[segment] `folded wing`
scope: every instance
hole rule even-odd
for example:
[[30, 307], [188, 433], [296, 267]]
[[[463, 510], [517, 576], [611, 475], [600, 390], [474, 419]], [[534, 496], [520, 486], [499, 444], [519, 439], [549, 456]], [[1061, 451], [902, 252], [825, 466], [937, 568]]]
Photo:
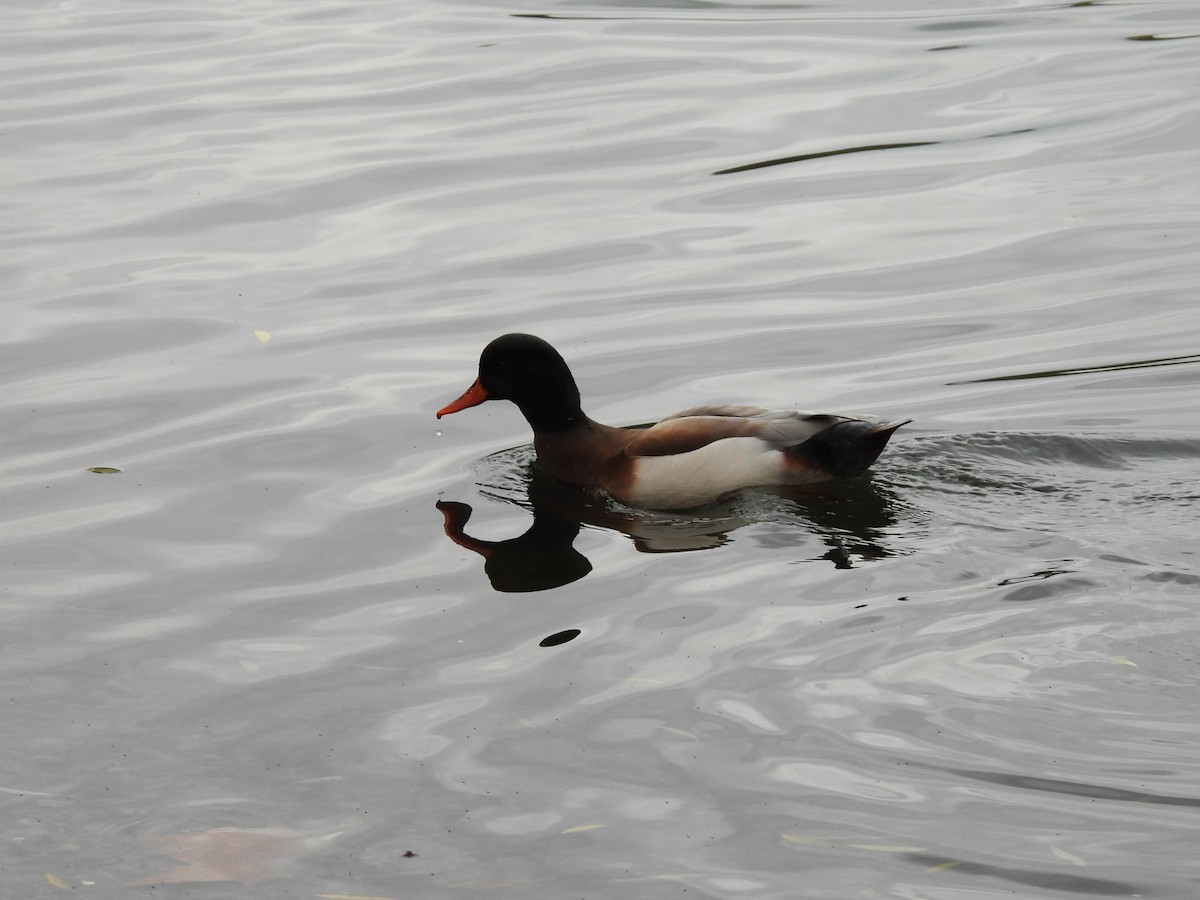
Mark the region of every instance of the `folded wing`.
[[690, 408], [674, 414], [638, 434], [628, 445], [627, 452], [634, 456], [663, 456], [689, 452], [719, 440], [735, 437], [755, 437], [781, 450], [799, 444], [840, 422], [849, 421], [846, 417], [793, 410], [773, 410], [760, 407], [729, 405], [714, 405]]

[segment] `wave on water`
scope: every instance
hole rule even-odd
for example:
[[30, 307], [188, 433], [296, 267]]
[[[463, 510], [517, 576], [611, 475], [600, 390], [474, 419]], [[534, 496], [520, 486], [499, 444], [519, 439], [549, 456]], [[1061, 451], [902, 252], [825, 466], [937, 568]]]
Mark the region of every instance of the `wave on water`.
[[[1122, 437], [1106, 435], [1039, 433], [982, 432], [914, 438], [893, 444], [873, 469], [873, 478], [830, 484], [848, 485], [873, 481], [876, 488], [916, 487], [939, 491], [1003, 490], [1016, 493], [1061, 491], [1112, 476], [1111, 472], [1146, 473], [1145, 480], [1162, 483], [1163, 472], [1184, 463], [1188, 470], [1200, 459], [1200, 439]], [[493, 499], [528, 507], [530, 483], [536, 454], [529, 443], [490, 454], [477, 462], [475, 470], [480, 488]], [[728, 512], [732, 502], [713, 504], [700, 511], [670, 512], [634, 510], [613, 501], [604, 501], [613, 508], [659, 517], [666, 521], [690, 520], [707, 512]], [[818, 496], [826, 486], [811, 486], [802, 493], [807, 497]], [[773, 489], [755, 489], [749, 493], [779, 494]], [[782, 496], [798, 496], [785, 489]]]
[[934, 521], [954, 522], [995, 532], [1052, 533], [1109, 545], [1131, 546], [1167, 528], [1189, 525], [1199, 493], [1193, 484], [1200, 439], [1081, 434], [984, 432], [911, 438], [893, 445], [866, 477], [820, 485], [747, 489], [709, 506], [680, 512], [641, 510], [558, 483], [538, 470], [531, 444], [492, 453], [475, 464], [476, 479], [483, 497], [552, 517], [628, 534], [643, 553], [709, 549], [728, 543], [738, 528], [757, 526], [746, 534], [761, 542], [796, 546], [805, 538], [817, 538], [811, 555], [847, 569], [861, 562], [919, 552]]
[[1119, 437], [1106, 435], [991, 432], [916, 438], [899, 444], [888, 452], [893, 474], [918, 483], [928, 489], [956, 492], [999, 490], [1015, 493], [1056, 492], [1091, 484], [1098, 480], [1163, 482], [1163, 473], [1183, 464], [1190, 470], [1200, 458], [1200, 439]]

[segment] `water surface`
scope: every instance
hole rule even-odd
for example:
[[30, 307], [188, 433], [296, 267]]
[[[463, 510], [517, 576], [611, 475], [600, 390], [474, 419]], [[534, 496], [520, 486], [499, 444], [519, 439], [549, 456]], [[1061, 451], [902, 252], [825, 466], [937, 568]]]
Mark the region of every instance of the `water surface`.
[[[1196, 721], [1198, 376], [1197, 15], [1189, 3], [917, 2], [890, 5], [684, 2], [535, 5], [245, 2], [161, 7], [110, 0], [10, 8], [2, 44], [4, 345], [0, 668], [9, 724], [0, 740], [4, 894], [89, 893], [93, 896], [753, 898], [1184, 897], [1197, 893], [1200, 801]], [[624, 425], [711, 401], [912, 417], [868, 478], [809, 491], [749, 491], [703, 511], [653, 515], [593, 501], [535, 476], [520, 415], [498, 403], [435, 422], [433, 412], [469, 385], [481, 346], [512, 329], [541, 333], [570, 359], [593, 417]]]

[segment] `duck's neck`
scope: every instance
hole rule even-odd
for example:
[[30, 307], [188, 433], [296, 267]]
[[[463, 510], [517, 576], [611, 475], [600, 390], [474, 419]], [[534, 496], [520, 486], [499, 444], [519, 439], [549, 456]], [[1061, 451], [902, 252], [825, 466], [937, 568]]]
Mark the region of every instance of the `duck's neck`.
[[513, 398], [535, 434], [550, 434], [567, 432], [580, 427], [588, 421], [581, 408], [580, 393], [569, 371], [550, 373], [537, 384]]
[[568, 432], [584, 426], [588, 421], [577, 400], [574, 404], [539, 404], [521, 405], [521, 410], [535, 434], [551, 434]]

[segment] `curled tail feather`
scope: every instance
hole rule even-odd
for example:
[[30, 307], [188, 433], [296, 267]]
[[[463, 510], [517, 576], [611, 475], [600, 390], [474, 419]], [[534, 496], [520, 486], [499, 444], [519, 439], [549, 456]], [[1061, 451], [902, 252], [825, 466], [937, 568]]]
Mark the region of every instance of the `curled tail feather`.
[[[847, 419], [835, 423], [802, 443], [788, 448], [785, 452], [791, 468], [805, 481], [852, 478], [865, 472], [883, 451], [893, 433], [911, 420], [881, 424], [876, 424], [854, 419]], [[819, 473], [825, 473], [825, 479], [819, 478]]]

